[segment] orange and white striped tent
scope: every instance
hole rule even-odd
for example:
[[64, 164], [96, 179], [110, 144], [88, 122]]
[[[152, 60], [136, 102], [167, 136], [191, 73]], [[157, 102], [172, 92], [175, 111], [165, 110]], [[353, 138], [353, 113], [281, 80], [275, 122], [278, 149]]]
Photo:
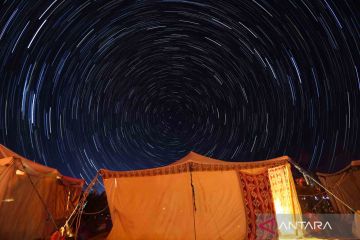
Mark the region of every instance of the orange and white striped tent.
[[[212, 159], [192, 152], [180, 160], [167, 166], [150, 169], [130, 171], [113, 171], [102, 169], [100, 172], [103, 178], [112, 220], [114, 225], [107, 239], [249, 239], [255, 239], [259, 226], [256, 218], [260, 213], [275, 214], [277, 222], [281, 216], [285, 216], [285, 220], [296, 221], [301, 212], [289, 163], [286, 156], [269, 160], [252, 162], [228, 162]], [[276, 235], [286, 237], [300, 235], [301, 233], [293, 231], [287, 232], [277, 232]]]

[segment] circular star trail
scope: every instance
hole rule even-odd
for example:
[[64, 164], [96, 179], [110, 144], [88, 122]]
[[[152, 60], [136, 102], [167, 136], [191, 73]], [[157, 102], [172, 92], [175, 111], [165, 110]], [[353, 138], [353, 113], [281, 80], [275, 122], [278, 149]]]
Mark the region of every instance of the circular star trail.
[[360, 59], [359, 54], [360, 32], [360, 6], [357, 0], [332, 1], [328, 0], [267, 1], [263, 0], [189, 1], [73, 1], [60, 0], [31, 2], [33, 1], [2, 1], [0, 8], [0, 140], [7, 146], [36, 161], [59, 169], [64, 173], [90, 180], [98, 169], [103, 168], [122, 170], [147, 168], [167, 164], [193, 151], [215, 158], [233, 161], [251, 161], [288, 155], [310, 170], [333, 171], [359, 156]]

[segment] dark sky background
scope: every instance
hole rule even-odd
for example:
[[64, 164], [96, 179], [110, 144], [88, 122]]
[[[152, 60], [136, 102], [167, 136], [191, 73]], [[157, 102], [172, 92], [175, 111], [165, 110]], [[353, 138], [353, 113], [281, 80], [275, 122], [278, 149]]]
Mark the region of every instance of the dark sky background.
[[360, 108], [360, 2], [356, 0], [306, 0], [268, 1], [262, 0], [170, 1], [80, 1], [76, 0], [28, 1], [8, 0], [0, 2], [0, 142], [23, 155], [40, 163], [57, 168], [65, 174], [90, 180], [100, 168], [119, 170], [140, 169], [168, 164], [192, 151], [215, 158], [232, 161], [253, 161], [288, 155], [311, 171], [334, 172], [360, 156], [359, 126]]

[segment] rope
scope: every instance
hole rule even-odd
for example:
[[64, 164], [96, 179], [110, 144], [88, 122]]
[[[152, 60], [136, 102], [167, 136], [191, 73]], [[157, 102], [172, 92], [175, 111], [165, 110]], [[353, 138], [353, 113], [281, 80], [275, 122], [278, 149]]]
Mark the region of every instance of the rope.
[[338, 197], [323, 185], [319, 182], [313, 177], [307, 171], [302, 168], [297, 164], [290, 159], [289, 158], [289, 162], [305, 176], [310, 178], [310, 179], [321, 187], [332, 196], [341, 203], [348, 208], [351, 212], [355, 213], [357, 211], [354, 209]]
[[[52, 222], [55, 227], [55, 228], [58, 232], [59, 229], [52, 215], [48, 209], [45, 202], [41, 196], [35, 185], [32, 180], [29, 174], [25, 174], [28, 178], [31, 184], [40, 200], [43, 206]], [[13, 158], [19, 160], [24, 170], [26, 170], [26, 168], [21, 159], [19, 158]]]
[[83, 212], [83, 215], [95, 215], [105, 211], [108, 207], [107, 205], [106, 207], [101, 210], [100, 210], [96, 212], [89, 213], [85, 212]]
[[77, 239], [78, 232], [80, 227], [81, 219], [81, 217], [83, 213], [85, 205], [85, 202], [90, 192], [90, 191], [94, 186], [98, 180], [99, 172], [97, 172], [96, 176], [95, 176], [85, 190], [81, 199], [80, 200], [78, 205], [80, 206], [79, 210], [74, 219], [76, 221], [75, 226], [75, 239]]

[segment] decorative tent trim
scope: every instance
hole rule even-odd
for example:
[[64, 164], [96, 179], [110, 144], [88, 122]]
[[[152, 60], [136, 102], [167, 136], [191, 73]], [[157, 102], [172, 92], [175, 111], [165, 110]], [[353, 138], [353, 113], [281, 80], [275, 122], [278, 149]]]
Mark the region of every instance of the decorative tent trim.
[[183, 158], [169, 165], [162, 167], [155, 168], [142, 170], [124, 171], [113, 171], [105, 169], [101, 169], [99, 172], [104, 179], [122, 177], [137, 177], [150, 176], [163, 175], [174, 174], [192, 171], [220, 171], [241, 170], [248, 169], [265, 167], [266, 168], [270, 168], [286, 164], [290, 158], [286, 156], [263, 161], [249, 162], [228, 162], [210, 158], [198, 154], [194, 152], [191, 152]]

